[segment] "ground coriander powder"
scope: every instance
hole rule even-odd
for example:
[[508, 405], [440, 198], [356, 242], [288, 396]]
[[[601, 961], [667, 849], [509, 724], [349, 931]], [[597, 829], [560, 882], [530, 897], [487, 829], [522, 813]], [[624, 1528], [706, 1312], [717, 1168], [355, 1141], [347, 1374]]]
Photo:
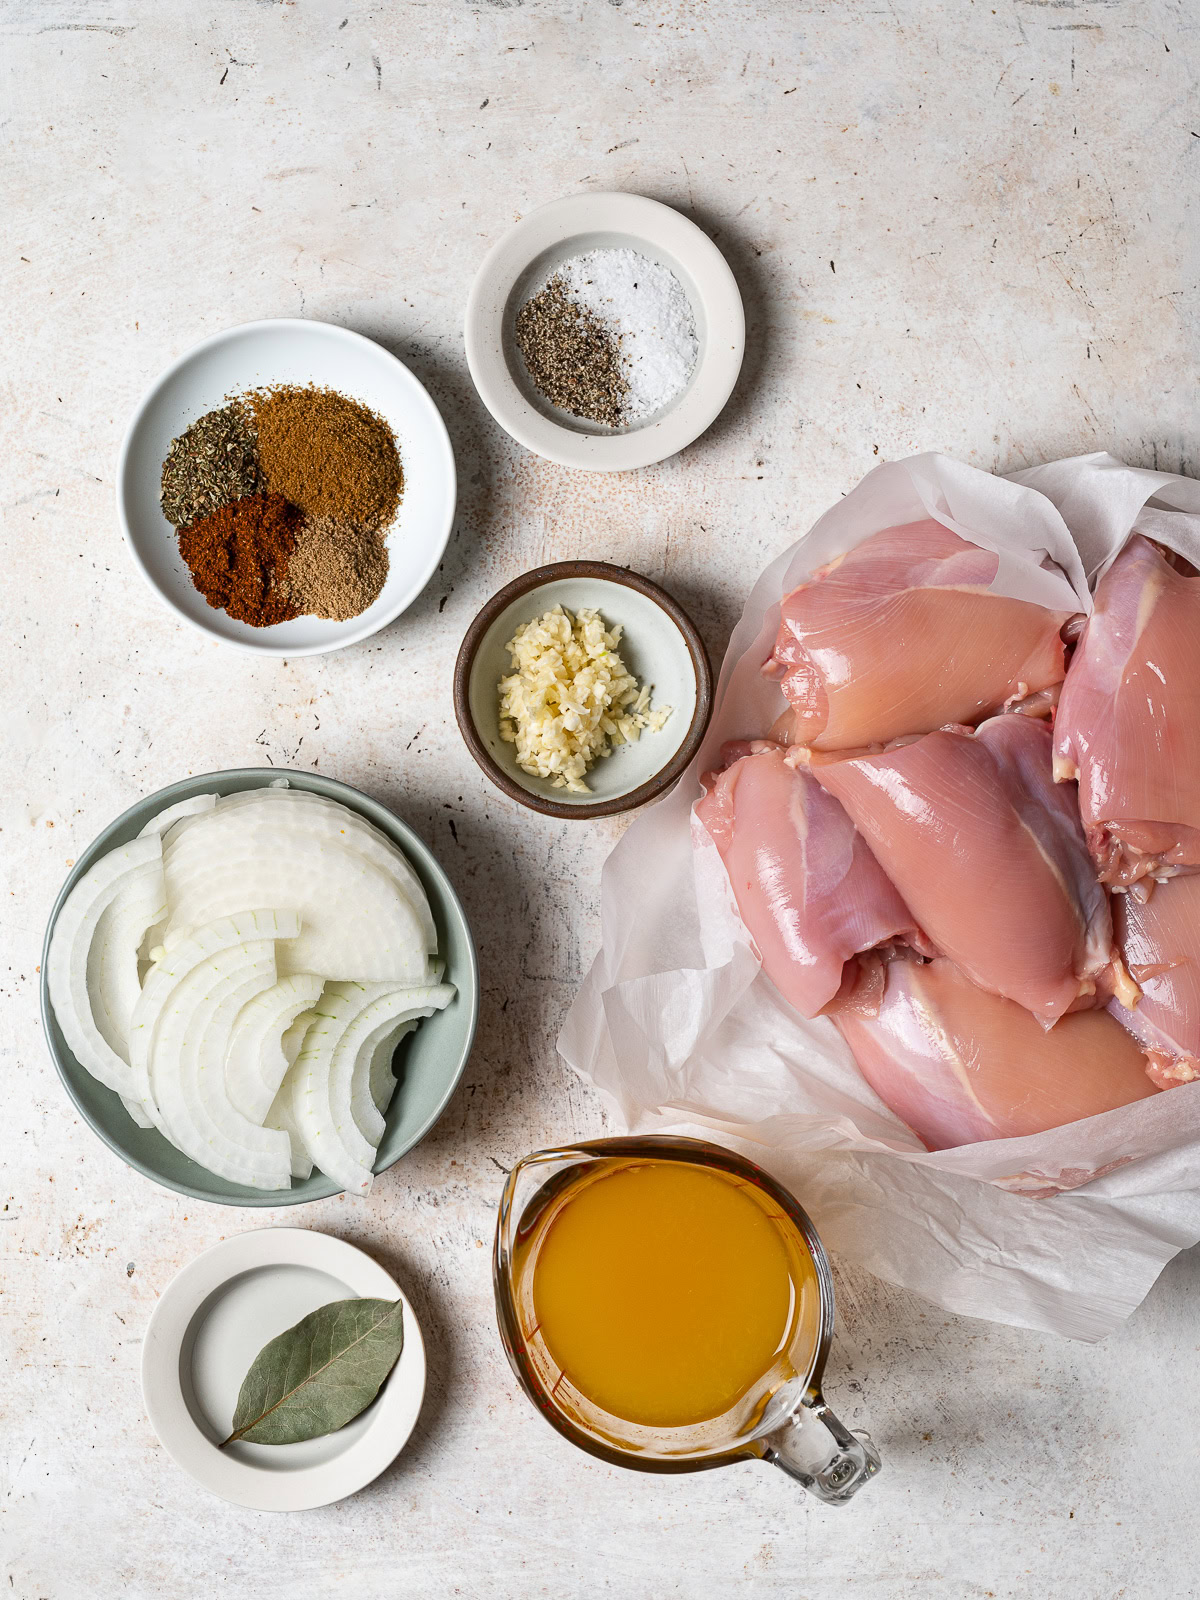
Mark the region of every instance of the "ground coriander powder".
[[298, 611], [331, 620], [344, 621], [363, 613], [378, 598], [388, 574], [389, 558], [383, 534], [378, 530], [370, 530], [332, 518], [306, 518], [298, 531], [295, 549], [289, 559], [283, 588]]

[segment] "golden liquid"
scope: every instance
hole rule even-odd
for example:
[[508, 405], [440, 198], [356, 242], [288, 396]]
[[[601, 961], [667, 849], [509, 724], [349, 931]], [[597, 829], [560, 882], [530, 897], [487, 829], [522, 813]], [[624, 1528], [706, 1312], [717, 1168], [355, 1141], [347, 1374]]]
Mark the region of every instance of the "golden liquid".
[[598, 1163], [555, 1199], [531, 1242], [533, 1310], [541, 1337], [554, 1361], [577, 1391], [602, 1410], [627, 1422], [656, 1427], [690, 1426], [721, 1416], [774, 1372], [775, 1385], [790, 1376], [797, 1361], [806, 1374], [819, 1337], [819, 1301], [815, 1269], [801, 1234], [770, 1197], [741, 1177], [692, 1162], [635, 1158]]

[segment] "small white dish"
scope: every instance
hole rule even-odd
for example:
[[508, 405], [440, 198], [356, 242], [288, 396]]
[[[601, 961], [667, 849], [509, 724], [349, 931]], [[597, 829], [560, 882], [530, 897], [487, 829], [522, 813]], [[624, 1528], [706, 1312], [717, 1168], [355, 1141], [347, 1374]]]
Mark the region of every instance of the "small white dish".
[[[210, 635], [259, 654], [287, 657], [324, 653], [359, 641], [387, 626], [411, 604], [435, 572], [449, 538], [456, 504], [456, 477], [452, 449], [443, 420], [425, 388], [401, 362], [375, 342], [348, 329], [315, 321], [280, 319], [247, 324], [216, 334], [190, 350], [157, 379], [134, 413], [122, 445], [117, 472], [117, 505], [120, 524], [136, 565], [155, 590], [181, 618]], [[162, 463], [171, 442], [195, 420], [239, 392], [277, 383], [334, 388], [370, 407], [386, 421], [395, 435], [405, 479], [399, 511], [387, 534], [389, 573], [381, 594], [367, 611], [343, 623], [305, 616], [268, 628], [253, 628], [212, 607], [195, 588], [159, 502]]]
[[[712, 677], [706, 649], [694, 624], [672, 596], [637, 573], [603, 562], [569, 561], [535, 569], [522, 575], [492, 596], [466, 631], [456, 665], [454, 687], [455, 712], [464, 740], [483, 772], [511, 798], [543, 814], [576, 820], [612, 815], [641, 806], [665, 792], [682, 774], [700, 747], [712, 710]], [[517, 628], [559, 605], [574, 615], [581, 606], [596, 609], [607, 626], [621, 625], [620, 657], [639, 683], [652, 688], [651, 710], [670, 706], [672, 713], [660, 731], [645, 730], [636, 742], [619, 746], [592, 766], [586, 778], [590, 793], [576, 794], [520, 769], [514, 745], [500, 738], [498, 684], [512, 669], [507, 645]]]
[[[377, 1477], [404, 1447], [415, 1425], [425, 1392], [426, 1362], [421, 1332], [410, 1302], [387, 1272], [358, 1248], [326, 1234], [290, 1228], [267, 1228], [229, 1238], [196, 1258], [169, 1283], [150, 1318], [142, 1350], [142, 1389], [151, 1425], [170, 1457], [210, 1492], [235, 1504], [262, 1511], [302, 1511], [329, 1504], [356, 1492]], [[241, 1441], [224, 1450], [242, 1380], [262, 1346], [323, 1304], [354, 1296], [403, 1301], [403, 1352], [375, 1401], [346, 1427], [321, 1438], [286, 1446], [251, 1445]]]
[[[514, 439], [535, 453], [563, 465], [597, 471], [621, 471], [645, 466], [672, 456], [695, 440], [716, 418], [732, 392], [741, 367], [745, 338], [744, 311], [735, 278], [720, 251], [700, 228], [674, 209], [640, 195], [585, 192], [544, 205], [519, 221], [489, 252], [478, 272], [469, 295], [465, 324], [466, 355], [473, 380], [489, 412]], [[673, 271], [691, 302], [700, 348], [692, 379], [679, 397], [653, 415], [619, 432], [601, 427], [553, 407], [534, 389], [516, 345], [514, 325], [518, 309], [562, 262], [583, 252], [603, 248], [632, 248]]]

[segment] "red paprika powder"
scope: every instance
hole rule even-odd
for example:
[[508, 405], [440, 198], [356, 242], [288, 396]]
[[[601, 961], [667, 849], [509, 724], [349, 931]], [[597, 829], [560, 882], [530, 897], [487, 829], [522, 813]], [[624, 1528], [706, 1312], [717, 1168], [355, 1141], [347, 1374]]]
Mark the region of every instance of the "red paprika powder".
[[303, 514], [278, 493], [248, 495], [229, 503], [179, 532], [179, 548], [196, 588], [211, 606], [250, 626], [267, 627], [293, 618], [300, 614], [282, 586]]

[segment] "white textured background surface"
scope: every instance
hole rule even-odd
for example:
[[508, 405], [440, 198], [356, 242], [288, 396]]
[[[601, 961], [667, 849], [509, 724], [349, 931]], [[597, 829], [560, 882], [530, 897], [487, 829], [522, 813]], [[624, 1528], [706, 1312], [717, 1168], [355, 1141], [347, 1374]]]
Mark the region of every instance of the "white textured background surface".
[[[602, 1128], [600, 1110], [555, 1060], [556, 1027], [597, 941], [597, 872], [621, 825], [542, 822], [484, 786], [452, 726], [449, 677], [459, 635], [488, 592], [536, 561], [578, 555], [623, 560], [665, 583], [693, 610], [717, 656], [756, 570], [880, 458], [936, 447], [1000, 470], [1101, 446], [1138, 463], [1194, 471], [1200, 12], [1175, 0], [889, 0], [648, 0], [212, 1], [2, 0], [0, 495], [4, 515], [1, 1148], [0, 1590], [27, 1600], [157, 1596], [630, 1596], [870, 1596], [874, 1600], [1174, 1600], [1195, 1593], [1200, 1254], [1179, 1257], [1122, 1334], [1095, 1349], [946, 1316], [857, 1272], [839, 1274], [842, 1328], [828, 1383], [836, 1409], [879, 1440], [888, 1471], [846, 1512], [817, 1509], [765, 1466], [663, 1480], [617, 1471], [572, 1451], [515, 1391], [493, 1329], [487, 1245], [503, 1167], [531, 1147]], [[361, 1204], [333, 1200], [287, 1216], [365, 1244], [402, 1278], [422, 1315], [431, 1353], [431, 1391], [413, 1443], [381, 1481], [349, 1502], [292, 1520], [242, 1512], [206, 1497], [165, 1458], [142, 1414], [138, 1341], [155, 1298], [182, 1262], [226, 1234], [271, 1218], [189, 1205], [127, 1173], [72, 1114], [46, 1057], [35, 1008], [44, 916], [70, 860], [130, 800], [190, 771], [266, 762], [313, 764], [392, 803], [440, 853], [474, 920], [485, 980], [476, 1054], [440, 1127]], [[461, 474], [460, 518], [443, 570], [406, 617], [373, 643], [330, 658], [261, 665], [182, 630], [134, 575], [114, 524], [112, 471], [124, 419], [157, 370], [199, 338], [235, 322], [276, 315], [324, 317], [380, 338], [426, 381], [450, 427]], [[750, 322], [745, 378], [723, 419], [682, 458], [620, 480], [568, 474], [510, 446], [473, 396], [459, 328], [470, 277], [491, 240], [534, 204], [586, 186], [632, 188], [676, 204], [713, 233], [739, 276]]]

